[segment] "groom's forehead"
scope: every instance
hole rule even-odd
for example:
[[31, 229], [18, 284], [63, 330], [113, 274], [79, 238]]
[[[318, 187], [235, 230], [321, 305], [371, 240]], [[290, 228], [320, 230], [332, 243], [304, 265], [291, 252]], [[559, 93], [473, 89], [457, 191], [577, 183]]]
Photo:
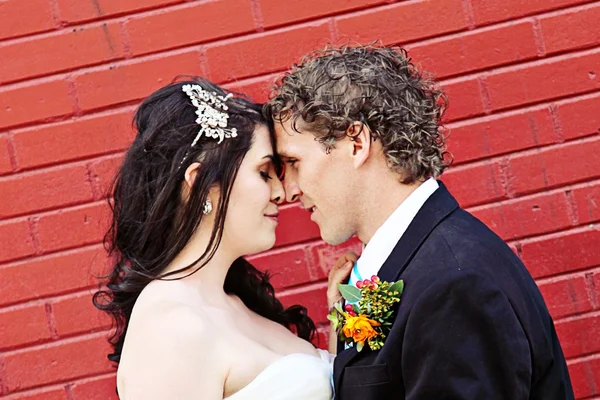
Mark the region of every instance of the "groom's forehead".
[[275, 129], [275, 141], [277, 153], [281, 156], [286, 156], [290, 155], [293, 151], [295, 146], [295, 142], [294, 137], [298, 134], [289, 127], [282, 124], [276, 124]]

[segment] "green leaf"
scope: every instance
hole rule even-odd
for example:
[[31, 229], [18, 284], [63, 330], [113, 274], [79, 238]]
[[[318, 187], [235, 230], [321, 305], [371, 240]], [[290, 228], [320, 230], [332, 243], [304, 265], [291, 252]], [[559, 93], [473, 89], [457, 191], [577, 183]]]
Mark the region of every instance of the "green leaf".
[[364, 346], [362, 343], [358, 342], [356, 342], [356, 348], [357, 352], [361, 352]]
[[346, 301], [350, 303], [354, 303], [358, 302], [361, 298], [361, 293], [359, 289], [351, 285], [343, 284], [338, 284], [338, 288], [343, 297]]
[[340, 314], [344, 314], [342, 313], [344, 312], [340, 303], [338, 302], [337, 301], [334, 305], [335, 310], [337, 310]]
[[403, 280], [399, 280], [391, 285], [389, 289], [390, 292], [398, 292], [399, 295], [401, 295], [403, 291], [404, 287], [404, 283]]

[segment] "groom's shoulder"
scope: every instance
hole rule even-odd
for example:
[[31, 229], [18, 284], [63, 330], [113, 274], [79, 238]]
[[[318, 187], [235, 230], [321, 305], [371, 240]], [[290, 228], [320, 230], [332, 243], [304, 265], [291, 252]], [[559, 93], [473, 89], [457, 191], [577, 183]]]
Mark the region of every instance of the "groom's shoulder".
[[485, 276], [488, 282], [494, 285], [507, 294], [521, 296], [527, 293], [537, 292], [534, 297], [539, 297], [533, 279], [524, 264], [511, 248], [496, 234], [482, 222], [466, 211], [458, 208], [436, 226], [422, 244], [402, 274], [404, 279], [412, 281], [414, 286], [418, 287], [421, 292], [433, 283], [452, 285], [453, 278], [471, 275], [480, 277]]
[[[479, 257], [485, 257], [492, 254], [495, 256], [502, 254], [509, 256], [510, 260], [514, 261], [516, 256], [504, 240], [485, 224], [464, 209], [458, 208], [434, 228], [430, 236], [431, 240], [435, 242], [442, 242], [447, 246], [447, 250], [450, 251], [462, 262]], [[444, 248], [439, 243], [435, 243], [438, 248]]]
[[417, 250], [403, 274], [416, 279], [422, 279], [429, 282], [451, 277], [457, 271], [467, 271], [472, 270], [478, 274], [487, 274], [493, 281], [518, 278], [530, 275], [519, 258], [507, 244], [485, 224], [463, 209], [458, 208], [438, 224], [433, 229]]

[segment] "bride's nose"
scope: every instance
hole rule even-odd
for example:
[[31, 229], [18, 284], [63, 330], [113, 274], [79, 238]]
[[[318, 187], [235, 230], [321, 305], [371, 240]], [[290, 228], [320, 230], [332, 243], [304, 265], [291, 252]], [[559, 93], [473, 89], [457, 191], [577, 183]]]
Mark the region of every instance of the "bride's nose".
[[279, 205], [283, 203], [285, 199], [285, 193], [283, 185], [279, 178], [273, 178], [272, 181], [271, 197], [271, 201]]

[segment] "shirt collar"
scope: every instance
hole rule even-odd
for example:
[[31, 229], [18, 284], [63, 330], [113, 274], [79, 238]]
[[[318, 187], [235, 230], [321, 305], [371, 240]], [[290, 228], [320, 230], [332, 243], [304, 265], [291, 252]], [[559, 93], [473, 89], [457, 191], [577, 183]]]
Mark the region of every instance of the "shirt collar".
[[409, 195], [388, 218], [380, 228], [375, 233], [369, 242], [364, 248], [361, 256], [357, 261], [357, 269], [360, 277], [364, 279], [370, 279], [370, 277], [377, 274], [412, 221], [425, 202], [439, 187], [438, 182], [433, 178], [429, 178]]

